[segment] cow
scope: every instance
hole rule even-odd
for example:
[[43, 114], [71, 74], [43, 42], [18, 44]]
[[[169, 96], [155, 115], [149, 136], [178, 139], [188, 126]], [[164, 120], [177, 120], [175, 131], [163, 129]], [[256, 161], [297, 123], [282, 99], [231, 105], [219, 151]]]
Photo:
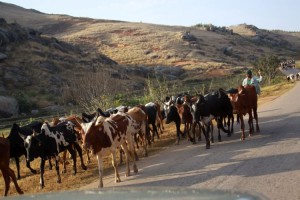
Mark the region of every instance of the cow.
[[[29, 136], [20, 135], [24, 140], [24, 144], [26, 149], [27, 155], [27, 160], [32, 162], [35, 158], [39, 157], [41, 158], [40, 169], [40, 187], [41, 189], [45, 187], [44, 180], [44, 170], [45, 160], [50, 157], [55, 157], [55, 167], [57, 174], [57, 182], [61, 184], [61, 179], [59, 171], [59, 167], [58, 163], [60, 159], [58, 155], [59, 153], [64, 151], [67, 149], [71, 155], [73, 162], [73, 175], [77, 174], [76, 163], [76, 153], [73, 146], [77, 149], [81, 149], [77, 141], [78, 140], [74, 129], [74, 125], [72, 122], [68, 121], [67, 122], [63, 122], [55, 126], [51, 127], [48, 122], [44, 122], [41, 128], [41, 133], [35, 133]], [[82, 163], [82, 169], [87, 170], [86, 166]]]
[[[129, 156], [132, 157], [133, 155], [134, 143], [133, 135], [137, 133], [141, 129], [140, 124], [135, 121], [128, 113], [123, 113], [119, 112], [116, 114], [114, 114], [107, 118], [98, 120], [99, 118], [88, 123], [80, 122], [82, 128], [82, 132], [83, 141], [85, 148], [90, 149], [93, 154], [97, 156], [99, 173], [99, 187], [102, 188], [103, 186], [103, 163], [102, 158], [107, 152], [111, 153], [112, 159], [112, 164], [114, 168], [115, 172], [115, 181], [116, 183], [121, 181], [118, 171], [117, 167], [116, 158], [116, 152], [117, 148], [122, 147], [125, 153], [126, 157], [126, 176], [130, 176], [129, 160]], [[132, 159], [134, 172], [137, 173], [138, 169], [134, 159]]]
[[[20, 158], [23, 154], [26, 158], [27, 157], [26, 150], [24, 146], [24, 141], [19, 135], [19, 133], [26, 136], [32, 135], [34, 130], [39, 133], [42, 125], [42, 122], [38, 121], [34, 121], [29, 124], [21, 127], [15, 123], [13, 124], [9, 134], [7, 138], [10, 142], [10, 157], [15, 159], [15, 161], [17, 169], [17, 178], [19, 179], [21, 178], [20, 171], [19, 156]], [[36, 170], [32, 169], [29, 162], [26, 159], [26, 167], [29, 168], [32, 173], [37, 174]], [[51, 162], [49, 162], [50, 166], [51, 169], [52, 167]]]
[[[147, 138], [150, 133], [149, 134], [148, 121], [148, 117], [146, 113], [146, 110], [141, 108], [137, 106], [137, 107], [130, 108], [127, 113], [138, 123], [141, 128], [139, 132], [138, 131], [138, 135], [141, 141], [142, 145], [144, 149], [144, 156], [146, 157], [148, 156], [147, 147], [148, 141], [147, 143]], [[138, 161], [138, 157], [135, 152], [136, 161], [137, 159]], [[135, 140], [138, 148], [138, 143], [136, 139]], [[135, 133], [134, 138], [136, 138], [136, 134]]]
[[[138, 138], [140, 139], [142, 146], [144, 150], [144, 156], [148, 156], [147, 147], [147, 143], [146, 141], [150, 133], [148, 126], [148, 119], [145, 106], [140, 105], [132, 108], [128, 108], [127, 106], [119, 106], [114, 109], [118, 112], [110, 113], [112, 115], [118, 113], [127, 113], [141, 126], [141, 130], [134, 134], [134, 140], [136, 144], [137, 148], [139, 148], [139, 143]], [[125, 153], [121, 148], [120, 151], [120, 164], [124, 163], [123, 162], [123, 154]], [[105, 117], [109, 117], [102, 114], [104, 113], [98, 107], [98, 112], [100, 116]], [[134, 147], [134, 156], [136, 161], [140, 160], [139, 159]]]
[[297, 73], [296, 74], [296, 80], [299, 80], [300, 72], [299, 72]]
[[180, 140], [181, 135], [183, 137], [185, 136], [183, 132], [181, 132], [180, 127], [181, 123], [181, 119], [176, 106], [173, 104], [171, 104], [166, 106], [165, 107], [164, 109], [166, 114], [166, 118], [165, 123], [168, 124], [172, 122], [174, 122], [176, 127], [176, 131], [177, 139], [175, 144], [178, 145]]
[[295, 75], [294, 74], [290, 74], [286, 76], [287, 81], [292, 81], [292, 83], [295, 79]]
[[[206, 133], [204, 133], [204, 134], [206, 141], [206, 148], [209, 149], [210, 147], [210, 142], [208, 137], [210, 129], [212, 119], [216, 119], [218, 129], [220, 129], [224, 132], [228, 134], [229, 137], [230, 133], [230, 132], [224, 128], [222, 121], [225, 116], [232, 115], [232, 106], [229, 98], [224, 90], [220, 88], [220, 89], [214, 92], [208, 94], [204, 96], [200, 93], [198, 101], [192, 106], [195, 113], [195, 121], [201, 121], [206, 127]], [[218, 135], [218, 140], [221, 141], [221, 138], [220, 131]], [[195, 139], [195, 134], [194, 137]]]
[[245, 140], [245, 127], [243, 117], [244, 115], [248, 114], [249, 116], [248, 122], [249, 126], [249, 136], [252, 136], [254, 132], [253, 117], [253, 116], [256, 121], [256, 131], [259, 132], [260, 130], [258, 123], [257, 106], [257, 96], [256, 91], [254, 86], [250, 85], [248, 85], [244, 86], [240, 85], [237, 90], [239, 92], [235, 93], [230, 93], [228, 94], [230, 98], [233, 108], [233, 113], [237, 114], [238, 117], [240, 121], [242, 133], [241, 131], [241, 140]]
[[[76, 119], [80, 118], [79, 117], [75, 115], [74, 115], [67, 117], [55, 118], [52, 120], [51, 125], [51, 126], [55, 126], [59, 124], [60, 123], [69, 121], [73, 123], [74, 125], [74, 129], [77, 137], [79, 141], [82, 141], [82, 138], [80, 132], [81, 127], [77, 120]], [[66, 173], [66, 157], [67, 151], [66, 149], [63, 153], [63, 158], [62, 162], [63, 164], [63, 168], [62, 173]], [[84, 166], [82, 154], [82, 149], [77, 146], [75, 146], [76, 149], [79, 155], [80, 160], [82, 165], [84, 169], [85, 168]], [[87, 163], [89, 163], [90, 162], [90, 158], [89, 153], [90, 152], [86, 151], [87, 159]]]
[[[126, 106], [119, 106], [115, 108], [110, 108], [105, 111], [101, 111], [103, 110], [99, 108], [97, 108], [96, 112], [95, 112], [91, 114], [82, 113], [82, 116], [83, 122], [87, 123], [88, 122], [95, 121], [98, 117], [98, 121], [102, 121], [106, 118], [110, 117], [110, 116], [119, 112], [124, 113], [124, 112], [128, 112], [128, 107]], [[124, 163], [123, 162], [123, 156], [124, 152], [121, 148], [120, 151], [120, 164]], [[138, 156], [135, 150], [134, 151], [135, 161], [139, 160]], [[139, 113], [138, 115], [138, 121], [143, 120], [144, 116], [141, 116]], [[139, 147], [138, 145], [137, 136], [135, 133], [134, 138], [138, 148]], [[148, 148], [145, 146], [143, 146], [145, 151], [144, 152], [145, 157], [148, 154], [146, 149]], [[145, 108], [142, 108], [144, 113], [145, 112], [146, 112]], [[135, 115], [135, 112], [132, 112], [133, 115]], [[147, 128], [147, 133], [150, 131]], [[143, 145], [148, 145], [146, 144], [145, 144]], [[147, 115], [146, 118], [147, 120]], [[88, 150], [87, 152], [89, 152]]]
[[159, 136], [156, 124], [157, 124], [157, 120], [159, 119], [158, 114], [158, 112], [160, 112], [158, 109], [156, 104], [152, 102], [150, 102], [146, 104], [145, 105], [148, 118], [148, 124], [151, 124], [152, 128], [152, 136], [151, 141], [154, 142], [154, 136], [156, 135], [159, 140]]
[[7, 196], [10, 186], [10, 182], [12, 178], [12, 180], [18, 193], [21, 194], [23, 194], [23, 192], [19, 186], [14, 172], [9, 166], [10, 156], [10, 142], [8, 139], [4, 138], [0, 138], [0, 169], [2, 172], [3, 177], [5, 184], [4, 196]]
[[161, 105], [157, 102], [155, 102], [155, 104], [157, 108], [157, 112], [156, 125], [158, 129], [159, 129], [161, 134], [163, 134], [164, 127], [163, 124], [163, 119], [164, 119], [162, 114]]
[[166, 123], [175, 122], [176, 127], [177, 139], [176, 144], [179, 144], [180, 137], [181, 133], [180, 128], [180, 124], [184, 124], [184, 133], [181, 134], [185, 136], [187, 135], [189, 140], [194, 143], [195, 143], [195, 139], [190, 136], [190, 129], [192, 125], [193, 121], [193, 117], [189, 106], [188, 105], [183, 103], [174, 105], [175, 104], [171, 102], [167, 102], [169, 103], [166, 103]]

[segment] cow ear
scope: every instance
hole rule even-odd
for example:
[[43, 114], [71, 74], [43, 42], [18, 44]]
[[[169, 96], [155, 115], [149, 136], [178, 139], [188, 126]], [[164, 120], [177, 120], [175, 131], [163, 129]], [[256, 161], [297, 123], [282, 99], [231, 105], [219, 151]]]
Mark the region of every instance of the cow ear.
[[80, 117], [75, 117], [75, 121], [80, 125], [84, 122], [84, 120], [79, 118]]
[[36, 132], [33, 128], [32, 132], [33, 130], [33, 136], [36, 136], [40, 133]]

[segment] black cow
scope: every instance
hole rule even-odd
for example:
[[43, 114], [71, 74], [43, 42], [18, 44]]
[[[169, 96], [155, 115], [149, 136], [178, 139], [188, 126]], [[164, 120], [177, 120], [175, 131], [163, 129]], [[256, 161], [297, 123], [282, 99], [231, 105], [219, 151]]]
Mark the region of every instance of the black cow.
[[177, 107], [173, 104], [171, 104], [164, 108], [165, 112], [164, 112], [166, 116], [166, 120], [165, 123], [168, 124], [174, 121], [176, 128], [177, 139], [176, 144], [179, 144], [180, 136], [184, 137], [185, 135], [181, 132], [180, 127], [181, 123], [181, 119], [178, 112]]
[[[44, 177], [43, 179], [45, 160], [51, 157], [55, 157], [55, 162], [57, 174], [58, 177], [57, 182], [60, 183], [61, 179], [59, 171], [59, 164], [58, 166], [59, 159], [58, 154], [63, 151], [67, 149], [71, 155], [73, 162], [73, 173], [75, 176], [76, 172], [76, 153], [72, 146], [74, 146], [77, 150], [81, 148], [77, 142], [77, 137], [74, 128], [75, 125], [72, 122], [68, 121], [67, 122], [63, 122], [57, 125], [52, 127], [46, 122], [42, 125], [40, 134], [34, 134], [30, 136], [26, 136], [20, 135], [24, 138], [24, 142], [27, 153], [27, 160], [33, 162], [34, 158], [41, 157], [40, 170], [41, 175], [40, 180], [40, 187], [43, 188], [44, 186]], [[86, 170], [86, 166], [82, 165], [82, 169]]]
[[148, 124], [151, 124], [152, 128], [152, 134], [153, 132], [152, 136], [151, 141], [154, 142], [154, 136], [157, 135], [158, 140], [159, 138], [159, 136], [157, 128], [156, 123], [158, 116], [158, 112], [161, 112], [159, 111], [158, 110], [156, 104], [152, 102], [145, 104], [146, 109], [146, 113], [148, 117]]
[[[16, 165], [17, 169], [17, 178], [19, 179], [21, 178], [20, 173], [20, 168], [19, 159], [22, 155], [27, 156], [25, 147], [24, 146], [24, 140], [20, 137], [19, 133], [26, 136], [32, 135], [34, 129], [36, 132], [40, 132], [42, 124], [42, 122], [36, 121], [33, 122], [25, 126], [20, 127], [20, 126], [15, 123], [13, 124], [8, 137], [7, 138], [10, 142], [10, 158], [14, 158], [15, 160]], [[32, 173], [37, 174], [36, 170], [32, 169], [29, 161], [26, 161], [26, 165], [28, 169], [29, 168]], [[50, 163], [50, 169], [52, 166], [50, 161]]]
[[[210, 93], [204, 96], [200, 95], [198, 100], [193, 106], [193, 108], [195, 112], [195, 120], [198, 121], [202, 121], [206, 126], [207, 130], [205, 135], [206, 139], [206, 148], [210, 148], [210, 142], [208, 139], [208, 137], [210, 129], [210, 124], [212, 119], [216, 119], [218, 128], [222, 130], [229, 135], [230, 131], [225, 129], [222, 122], [224, 117], [231, 116], [232, 116], [233, 110], [231, 102], [226, 93], [223, 89], [219, 89], [218, 91]], [[219, 133], [218, 138], [220, 142], [221, 140], [220, 131]]]

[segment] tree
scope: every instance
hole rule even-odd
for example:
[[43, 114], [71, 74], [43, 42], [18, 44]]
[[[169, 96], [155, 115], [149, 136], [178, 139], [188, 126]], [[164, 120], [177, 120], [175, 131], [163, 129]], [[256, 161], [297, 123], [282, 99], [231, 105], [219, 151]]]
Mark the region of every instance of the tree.
[[94, 112], [97, 108], [106, 109], [114, 106], [114, 96], [122, 91], [122, 87], [118, 80], [111, 77], [111, 75], [109, 72], [102, 70], [95, 69], [91, 72], [85, 72], [84, 76], [78, 77], [74, 80], [69, 81], [68, 85], [64, 87], [64, 91], [66, 94], [66, 98], [70, 99], [82, 107], [85, 111], [90, 112]]
[[271, 84], [271, 80], [275, 78], [276, 74], [280, 71], [279, 70], [278, 66], [279, 68], [280, 61], [278, 57], [273, 55], [271, 55], [267, 57], [263, 57], [258, 60], [258, 61], [254, 63], [254, 70], [256, 71], [260, 70], [268, 84]]

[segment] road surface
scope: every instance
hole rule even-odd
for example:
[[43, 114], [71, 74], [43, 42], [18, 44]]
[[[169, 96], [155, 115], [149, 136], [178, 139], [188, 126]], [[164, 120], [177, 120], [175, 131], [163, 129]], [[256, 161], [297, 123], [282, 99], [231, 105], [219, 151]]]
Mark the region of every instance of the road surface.
[[[247, 192], [253, 194], [257, 194], [272, 200], [300, 200], [300, 82], [298, 82], [294, 88], [282, 96], [258, 108], [259, 121], [261, 132], [256, 134], [252, 137], [247, 137], [245, 141], [240, 141], [240, 136], [239, 127], [235, 125], [235, 132], [233, 136], [228, 138], [223, 132], [222, 136], [223, 142], [216, 142], [211, 145], [211, 149], [205, 150], [204, 140], [193, 145], [187, 141], [182, 141], [180, 145], [176, 145], [169, 147], [155, 155], [145, 158], [140, 159], [137, 163], [139, 170], [138, 174], [133, 174], [129, 177], [124, 177], [124, 166], [120, 167], [121, 177], [122, 182], [118, 183], [114, 183], [114, 175], [104, 173], [104, 188], [129, 187], [166, 187], [193, 188]], [[98, 181], [81, 188], [84, 189], [93, 189], [98, 187]]]

